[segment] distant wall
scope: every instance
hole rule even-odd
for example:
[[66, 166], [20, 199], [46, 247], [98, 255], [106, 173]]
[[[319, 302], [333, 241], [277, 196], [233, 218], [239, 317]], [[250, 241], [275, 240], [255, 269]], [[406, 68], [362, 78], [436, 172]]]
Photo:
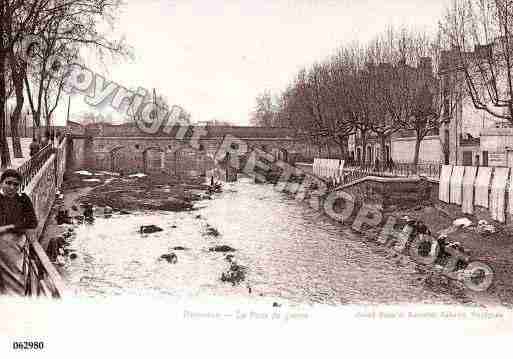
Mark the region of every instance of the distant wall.
[[86, 139], [79, 138], [75, 138], [69, 140], [68, 146], [69, 146], [67, 158], [68, 163], [67, 165], [67, 169], [72, 170], [78, 169], [86, 167], [86, 157], [85, 153], [86, 149]]
[[[198, 167], [198, 163], [206, 161], [205, 157], [214, 158], [224, 140], [223, 138], [203, 138], [199, 140], [199, 149], [192, 148], [189, 144], [189, 139], [182, 140], [171, 137], [164, 137], [160, 136], [154, 137], [138, 137], [128, 132], [126, 137], [106, 137], [105, 135], [96, 137], [88, 137], [84, 139], [74, 138], [70, 158], [71, 168], [82, 168], [86, 167], [107, 170], [144, 171], [147, 167], [148, 160], [156, 165], [156, 158], [151, 151], [159, 151], [162, 155], [162, 168], [170, 170], [172, 165], [176, 169], [181, 170], [177, 165], [189, 170], [187, 167]], [[299, 143], [292, 139], [243, 138], [239, 140], [246, 143], [250, 149], [257, 148], [271, 154], [292, 157], [298, 153], [304, 154], [307, 148], [304, 144]], [[196, 156], [189, 156], [193, 151]]]
[[[416, 139], [412, 136], [407, 138], [395, 138], [391, 140], [391, 155], [394, 162], [405, 163], [412, 163], [414, 158], [415, 145]], [[421, 163], [425, 162], [429, 163], [438, 162], [442, 159], [442, 150], [439, 138], [439, 136], [426, 136], [423, 141], [421, 141], [419, 156], [419, 162]]]

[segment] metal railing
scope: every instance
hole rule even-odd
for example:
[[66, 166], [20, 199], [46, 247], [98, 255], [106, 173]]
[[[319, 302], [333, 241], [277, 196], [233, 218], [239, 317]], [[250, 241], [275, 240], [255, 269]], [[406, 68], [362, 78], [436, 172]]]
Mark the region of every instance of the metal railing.
[[55, 150], [51, 144], [49, 144], [43, 148], [39, 151], [26, 162], [17, 169], [20, 174], [22, 175], [23, 179], [22, 183], [20, 185], [20, 190], [24, 190], [26, 186], [27, 186], [50, 157], [54, 152]]
[[364, 165], [348, 167], [344, 168], [344, 172], [351, 172], [358, 171], [367, 175], [370, 175], [384, 177], [401, 177], [422, 176], [435, 179], [439, 179], [442, 165], [439, 163], [421, 163], [416, 165], [409, 163], [393, 163], [395, 164], [371, 165]]
[[27, 240], [27, 244], [24, 246], [23, 261], [23, 271], [25, 287], [25, 296], [37, 297], [41, 296], [51, 298], [62, 298], [66, 291], [66, 287], [60, 275], [57, 271], [38, 241], [31, 240]]
[[[24, 292], [25, 296], [39, 297], [40, 296], [52, 298], [62, 298], [66, 292], [66, 286], [63, 280], [36, 237], [36, 232], [26, 235], [26, 243], [23, 248], [23, 264], [22, 268], [23, 278], [18, 279], [24, 286]], [[39, 151], [20, 167], [18, 169], [23, 178], [20, 188], [23, 192], [42, 169], [51, 157], [52, 154], [58, 153], [52, 160], [56, 162], [53, 172], [57, 188], [59, 184], [59, 180], [64, 170], [65, 162], [59, 163], [65, 161], [66, 149], [66, 141], [63, 141], [58, 148], [54, 148], [52, 142]]]

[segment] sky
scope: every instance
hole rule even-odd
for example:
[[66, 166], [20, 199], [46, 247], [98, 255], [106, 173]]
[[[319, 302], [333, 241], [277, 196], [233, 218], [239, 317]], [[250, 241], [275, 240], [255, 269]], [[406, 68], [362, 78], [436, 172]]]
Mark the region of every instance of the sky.
[[[434, 30], [450, 0], [358, 0], [320, 1], [292, 0], [229, 1], [165, 0], [127, 0], [117, 23], [116, 34], [125, 36], [134, 51], [135, 59], [112, 63], [105, 67], [95, 65], [93, 61], [87, 64], [89, 68], [103, 75], [107, 79], [129, 88], [145, 87], [166, 97], [170, 105], [179, 105], [191, 113], [193, 122], [215, 120], [227, 121], [235, 125], [247, 125], [258, 94], [268, 90], [278, 94], [290, 83], [298, 69], [322, 60], [335, 52], [337, 48], [356, 40], [364, 42], [385, 30], [387, 26], [414, 26], [421, 29]], [[72, 118], [84, 111], [95, 110], [84, 103], [83, 97], [74, 96], [71, 103]], [[63, 102], [55, 123], [64, 123], [67, 101]], [[104, 115], [112, 111], [102, 108]]]

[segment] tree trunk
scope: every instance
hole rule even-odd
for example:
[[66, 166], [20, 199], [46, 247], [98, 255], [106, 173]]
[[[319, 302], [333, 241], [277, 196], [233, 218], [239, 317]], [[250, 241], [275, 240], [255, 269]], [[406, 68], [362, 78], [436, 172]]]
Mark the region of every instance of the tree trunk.
[[10, 159], [9, 148], [7, 143], [6, 132], [6, 125], [5, 110], [6, 94], [5, 71], [5, 66], [6, 54], [4, 50], [4, 26], [3, 17], [5, 3], [2, 0], [0, 11], [0, 39], [1, 43], [0, 48], [0, 167], [3, 168], [10, 167], [11, 164]]
[[343, 143], [339, 143], [341, 158], [347, 162], [348, 158], [348, 157], [345, 144]]
[[340, 149], [341, 160], [342, 159], [343, 159], [347, 161], [349, 157], [348, 152], [349, 152], [348, 147], [348, 141], [347, 137], [339, 137], [339, 142], [338, 142]]
[[366, 136], [362, 136], [362, 165], [365, 166], [367, 157], [367, 147], [366, 149], [367, 141]]
[[331, 158], [332, 157], [331, 153], [331, 149], [329, 143], [326, 143], [327, 154], [328, 158]]
[[19, 131], [19, 124], [24, 102], [23, 87], [23, 75], [21, 71], [17, 73], [14, 68], [15, 64], [11, 62], [11, 67], [13, 83], [15, 88], [16, 101], [16, 105], [10, 120], [11, 126], [11, 131], [13, 147], [13, 154], [14, 158], [23, 158], [20, 140]]
[[413, 171], [416, 175], [417, 171], [417, 167], [419, 159], [420, 146], [422, 139], [417, 136], [416, 137], [415, 148], [414, 152], [413, 167]]
[[33, 127], [38, 128], [40, 128], [40, 124], [41, 110], [40, 112], [41, 104], [41, 93], [39, 96], [39, 100], [37, 106], [38, 106], [36, 109], [36, 104], [34, 104], [31, 93], [31, 90], [26, 72], [23, 80], [24, 80], [26, 86], [30, 108], [32, 113]]
[[383, 135], [380, 136], [381, 152], [381, 163], [383, 167], [386, 165], [387, 158], [386, 143], [387, 136]]
[[33, 112], [33, 120], [35, 124], [38, 129], [42, 126], [41, 125], [40, 121], [41, 115], [40, 111], [37, 111]]
[[[6, 168], [11, 166], [9, 148], [7, 143], [6, 132], [5, 104], [6, 100], [5, 67], [5, 55], [4, 51], [0, 47], [0, 168]], [[3, 37], [3, 32], [0, 32], [0, 37]], [[0, 15], [1, 18], [1, 12]]]
[[444, 155], [443, 161], [444, 165], [449, 165], [449, 154], [450, 156], [449, 146], [446, 142], [442, 143], [442, 147], [443, 157]]

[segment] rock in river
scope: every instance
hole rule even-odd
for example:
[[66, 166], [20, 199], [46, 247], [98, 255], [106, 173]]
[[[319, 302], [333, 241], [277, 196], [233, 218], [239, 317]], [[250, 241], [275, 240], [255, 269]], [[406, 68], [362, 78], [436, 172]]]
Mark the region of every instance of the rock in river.
[[228, 271], [227, 272], [223, 272], [221, 276], [221, 281], [226, 282], [230, 282], [234, 286], [244, 281], [246, 274], [246, 267], [236, 264], [238, 263], [232, 262]]
[[181, 246], [177, 246], [172, 248], [174, 250], [188, 250], [188, 248]]
[[144, 225], [140, 227], [140, 233], [153, 233], [163, 231], [163, 229], [155, 225]]
[[177, 255], [174, 253], [166, 253], [168, 254], [164, 254], [159, 258], [165, 260], [172, 264], [178, 263], [177, 262]]
[[237, 250], [227, 245], [218, 245], [210, 248], [209, 247], [209, 251], [214, 252], [232, 252]]
[[207, 224], [206, 235], [215, 236], [213, 237], [217, 237], [221, 234], [220, 233], [216, 228], [212, 227], [211, 226]]
[[187, 210], [193, 208], [193, 206], [191, 203], [178, 199], [172, 197], [168, 197], [168, 199], [163, 201], [153, 201], [155, 202], [154, 206], [156, 209], [168, 211], [180, 211]]

